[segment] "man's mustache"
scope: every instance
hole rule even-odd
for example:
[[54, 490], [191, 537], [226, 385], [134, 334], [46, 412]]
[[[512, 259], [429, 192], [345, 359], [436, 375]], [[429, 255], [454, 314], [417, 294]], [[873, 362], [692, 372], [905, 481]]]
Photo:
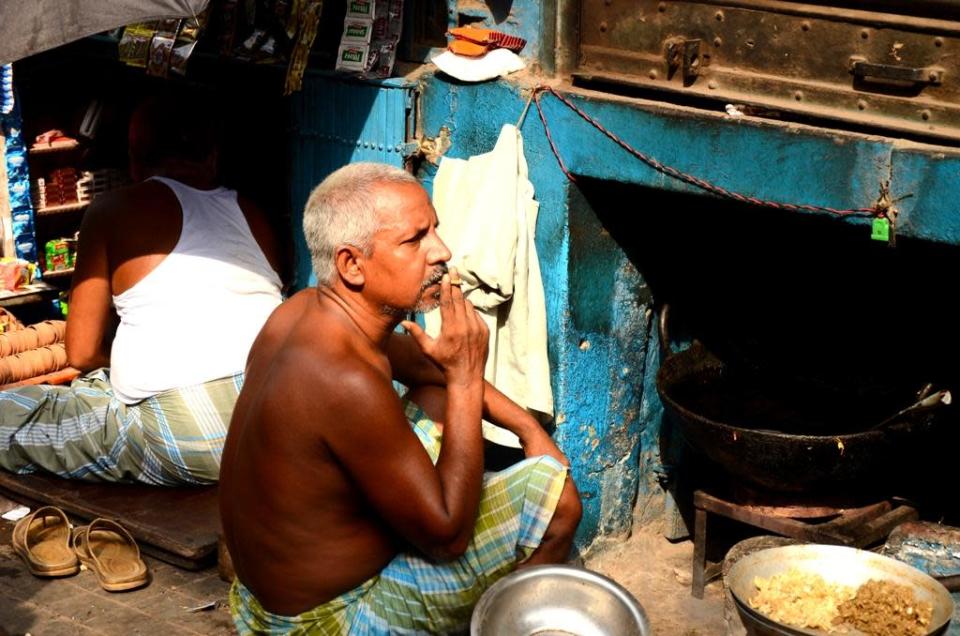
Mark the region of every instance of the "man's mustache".
[[438, 265], [433, 274], [422, 284], [421, 291], [425, 290], [431, 286], [441, 282], [444, 275], [448, 273], [448, 266], [444, 263], [439, 265]]

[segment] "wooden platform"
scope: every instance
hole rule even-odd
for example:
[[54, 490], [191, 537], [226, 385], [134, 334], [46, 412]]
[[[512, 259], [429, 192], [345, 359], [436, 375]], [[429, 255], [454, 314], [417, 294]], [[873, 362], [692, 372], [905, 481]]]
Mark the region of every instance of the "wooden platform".
[[34, 508], [44, 504], [58, 506], [75, 520], [90, 521], [97, 517], [109, 518], [124, 525], [137, 541], [143, 552], [174, 565], [188, 569], [201, 569], [216, 562], [217, 543], [220, 527], [216, 486], [189, 488], [166, 488], [141, 485], [111, 484], [94, 484], [68, 480], [46, 475], [14, 475], [0, 470], [0, 494]]

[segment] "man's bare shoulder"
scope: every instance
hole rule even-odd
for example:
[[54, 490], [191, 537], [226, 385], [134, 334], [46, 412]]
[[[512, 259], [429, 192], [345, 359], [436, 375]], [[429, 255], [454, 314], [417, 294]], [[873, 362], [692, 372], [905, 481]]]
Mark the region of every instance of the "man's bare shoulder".
[[117, 221], [149, 215], [153, 215], [160, 211], [169, 209], [178, 210], [176, 196], [169, 189], [159, 182], [149, 180], [106, 192], [96, 197], [85, 215], [99, 221]]
[[345, 396], [354, 396], [391, 387], [389, 367], [383, 354], [379, 353], [358, 337], [357, 333], [335, 315], [336, 309], [325, 308], [316, 300], [316, 289], [308, 289], [298, 293], [281, 305], [271, 316], [254, 345], [249, 361], [248, 375], [251, 379], [260, 377], [267, 383], [277, 386], [292, 385], [307, 390], [298, 390], [299, 397], [308, 402], [318, 394], [322, 394], [328, 404]]

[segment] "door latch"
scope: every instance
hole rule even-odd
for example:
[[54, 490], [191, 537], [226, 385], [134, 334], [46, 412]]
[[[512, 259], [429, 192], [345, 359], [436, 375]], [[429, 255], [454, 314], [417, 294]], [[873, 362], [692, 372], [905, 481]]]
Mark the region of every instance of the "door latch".
[[702, 62], [701, 49], [701, 40], [677, 37], [666, 40], [665, 45], [665, 56], [668, 70], [666, 76], [671, 80], [679, 69], [684, 86], [690, 86], [698, 76]]

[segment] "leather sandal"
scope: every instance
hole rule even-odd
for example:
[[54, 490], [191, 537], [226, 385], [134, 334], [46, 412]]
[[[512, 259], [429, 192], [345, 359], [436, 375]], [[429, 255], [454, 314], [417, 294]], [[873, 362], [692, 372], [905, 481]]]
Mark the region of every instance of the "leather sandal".
[[12, 543], [14, 550], [25, 563], [32, 574], [39, 577], [60, 577], [75, 574], [80, 570], [80, 562], [71, 547], [71, 524], [62, 510], [51, 505], [40, 508], [17, 522], [12, 533]]
[[74, 551], [83, 565], [97, 575], [100, 586], [106, 591], [115, 592], [130, 590], [146, 585], [150, 578], [146, 565], [140, 556], [139, 548], [130, 533], [118, 523], [107, 519], [97, 518], [89, 525], [76, 528], [72, 540]]

